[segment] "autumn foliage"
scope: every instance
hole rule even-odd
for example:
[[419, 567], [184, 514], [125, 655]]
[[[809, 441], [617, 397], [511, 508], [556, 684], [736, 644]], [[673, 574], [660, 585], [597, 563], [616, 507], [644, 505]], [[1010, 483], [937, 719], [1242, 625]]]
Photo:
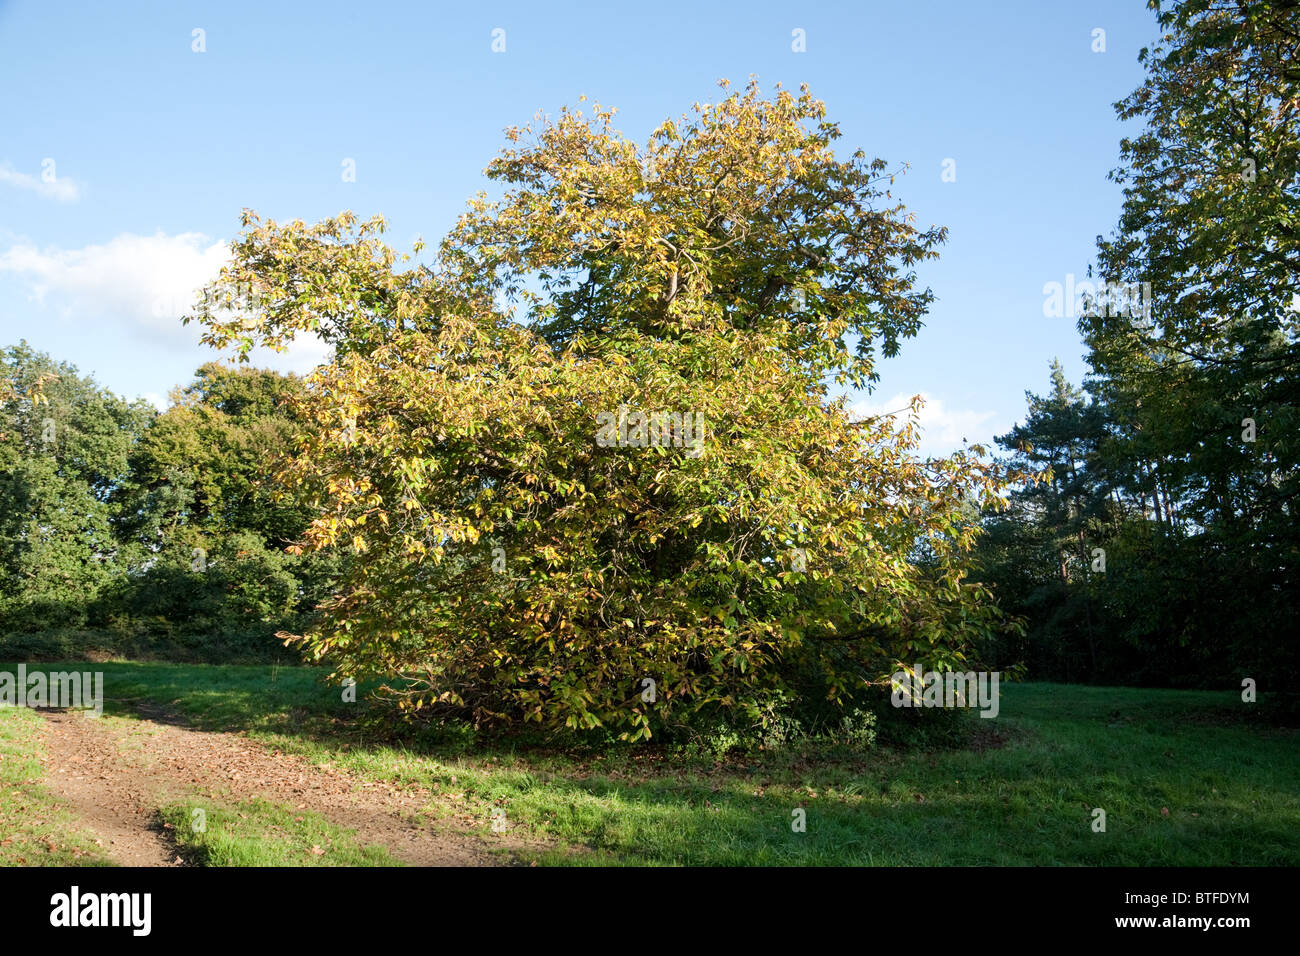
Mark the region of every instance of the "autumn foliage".
[[[460, 713], [481, 722], [534, 721], [550, 727], [604, 728], [631, 740], [717, 718], [750, 727], [813, 708], [849, 708], [902, 662], [959, 665], [974, 640], [1004, 626], [984, 591], [965, 577], [977, 509], [1000, 500], [1007, 480], [973, 454], [928, 462], [915, 455], [915, 419], [855, 422], [832, 386], [873, 382], [875, 361], [917, 330], [932, 296], [918, 285], [913, 267], [934, 254], [943, 230], [919, 231], [892, 192], [894, 177], [883, 161], [833, 155], [838, 131], [807, 91], [763, 97], [753, 85], [661, 126], [641, 145], [612, 129], [613, 111], [569, 112], [508, 133], [508, 146], [487, 170], [504, 195], [476, 198], [426, 266], [384, 245], [382, 219], [273, 223], [247, 212], [235, 259], [196, 316], [215, 347], [283, 346], [295, 336], [315, 332], [335, 347], [332, 360], [310, 377], [297, 409], [310, 425], [279, 479], [315, 505], [303, 548], [350, 551], [347, 573], [317, 629], [296, 638], [311, 657], [331, 662], [338, 677], [381, 677], [409, 709]], [[648, 417], [688, 413], [704, 428], [695, 448], [650, 432]], [[598, 441], [598, 420], [626, 423], [615, 441]], [[216, 308], [223, 295], [249, 308]]]

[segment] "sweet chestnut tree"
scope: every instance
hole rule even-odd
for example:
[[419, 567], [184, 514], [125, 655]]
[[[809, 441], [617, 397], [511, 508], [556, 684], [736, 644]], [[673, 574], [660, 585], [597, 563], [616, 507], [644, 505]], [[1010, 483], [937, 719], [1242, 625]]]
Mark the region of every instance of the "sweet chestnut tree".
[[[917, 456], [917, 418], [856, 421], [834, 387], [870, 385], [877, 361], [917, 330], [932, 297], [914, 273], [944, 239], [943, 229], [919, 230], [892, 193], [895, 173], [859, 152], [840, 160], [830, 148], [841, 133], [807, 91], [732, 92], [658, 128], [640, 145], [613, 128], [614, 110], [568, 111], [507, 132], [508, 145], [486, 170], [502, 194], [475, 197], [427, 266], [383, 243], [384, 220], [360, 221], [350, 213], [316, 224], [267, 222], [247, 211], [233, 261], [196, 309], [208, 344], [247, 352], [314, 332], [334, 348], [298, 400], [309, 427], [278, 478], [316, 505], [302, 548], [348, 548], [348, 573], [312, 632], [287, 636], [342, 677], [380, 678], [406, 708], [458, 713], [480, 723], [534, 721], [549, 727], [602, 728], [631, 741], [711, 719], [758, 727], [814, 696], [819, 707], [846, 707], [905, 663], [960, 665], [973, 639], [1005, 625], [987, 594], [965, 572], [978, 507], [1001, 501], [1009, 479], [974, 451], [935, 461]], [[695, 430], [683, 440], [677, 426], [685, 415]]]

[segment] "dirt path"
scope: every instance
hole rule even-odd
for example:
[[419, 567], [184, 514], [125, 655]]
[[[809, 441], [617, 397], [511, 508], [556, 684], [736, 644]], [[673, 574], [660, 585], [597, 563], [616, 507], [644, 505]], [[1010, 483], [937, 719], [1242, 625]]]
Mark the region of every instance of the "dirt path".
[[247, 738], [233, 733], [200, 731], [159, 719], [143, 719], [129, 723], [88, 718], [78, 711], [46, 711], [43, 731], [45, 785], [77, 814], [116, 864], [132, 866], [182, 865], [169, 838], [153, 818], [156, 808], [165, 803], [204, 798], [228, 804], [259, 797], [294, 808], [315, 811], [337, 825], [355, 830], [358, 843], [382, 845], [400, 860], [413, 865], [501, 865], [516, 862], [511, 854], [492, 853], [492, 848], [516, 849], [526, 844], [508, 834], [493, 834], [491, 844], [464, 823], [418, 819], [416, 813], [432, 799], [428, 790], [365, 781], [341, 769], [265, 748]]

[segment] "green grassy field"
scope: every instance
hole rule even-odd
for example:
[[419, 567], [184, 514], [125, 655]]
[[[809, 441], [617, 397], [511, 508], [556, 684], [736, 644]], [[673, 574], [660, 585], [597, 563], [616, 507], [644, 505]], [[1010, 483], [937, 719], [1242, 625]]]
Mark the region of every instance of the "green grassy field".
[[[472, 739], [376, 743], [350, 706], [306, 668], [111, 663], [93, 666], [106, 672], [106, 714], [129, 718], [144, 700], [172, 708], [200, 729], [241, 730], [269, 745], [348, 768], [363, 778], [419, 784], [433, 791], [430, 813], [471, 810], [488, 833], [491, 808], [504, 808], [509, 825], [549, 839], [550, 848], [532, 854], [540, 864], [841, 865], [1293, 865], [1300, 861], [1300, 735], [1259, 722], [1233, 692], [1146, 690], [1039, 684], [1002, 684], [1001, 714], [995, 721], [970, 717], [968, 738], [962, 746], [930, 750], [811, 741], [737, 755], [648, 747], [576, 752]], [[213, 865], [270, 864], [301, 856], [301, 844], [329, 838], [346, 847], [346, 836], [311, 818], [299, 822], [300, 833], [266, 835], [277, 808], [243, 808], [240, 814], [218, 814], [192, 852], [192, 861]], [[15, 789], [18, 778], [34, 781], [30, 739], [36, 714], [0, 710], [1, 775], [0, 820], [25, 827], [9, 802], [35, 799], [39, 782]], [[335, 863], [391, 863], [376, 850], [349, 847]], [[1095, 808], [1106, 811], [1106, 832], [1093, 832]], [[85, 862], [49, 854], [22, 862]], [[807, 832], [793, 832], [796, 811], [803, 811]], [[19, 862], [0, 847], [0, 863]], [[159, 808], [179, 820], [184, 808]]]

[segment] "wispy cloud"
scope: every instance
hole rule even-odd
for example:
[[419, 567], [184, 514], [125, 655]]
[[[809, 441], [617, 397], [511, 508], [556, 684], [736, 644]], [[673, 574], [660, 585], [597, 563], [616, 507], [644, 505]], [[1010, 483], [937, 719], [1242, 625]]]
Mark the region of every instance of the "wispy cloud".
[[77, 181], [64, 177], [56, 177], [48, 181], [42, 177], [20, 172], [7, 163], [0, 163], [0, 183], [6, 183], [15, 187], [35, 192], [44, 197], [64, 202], [74, 202], [80, 199], [82, 194], [82, 187]]

